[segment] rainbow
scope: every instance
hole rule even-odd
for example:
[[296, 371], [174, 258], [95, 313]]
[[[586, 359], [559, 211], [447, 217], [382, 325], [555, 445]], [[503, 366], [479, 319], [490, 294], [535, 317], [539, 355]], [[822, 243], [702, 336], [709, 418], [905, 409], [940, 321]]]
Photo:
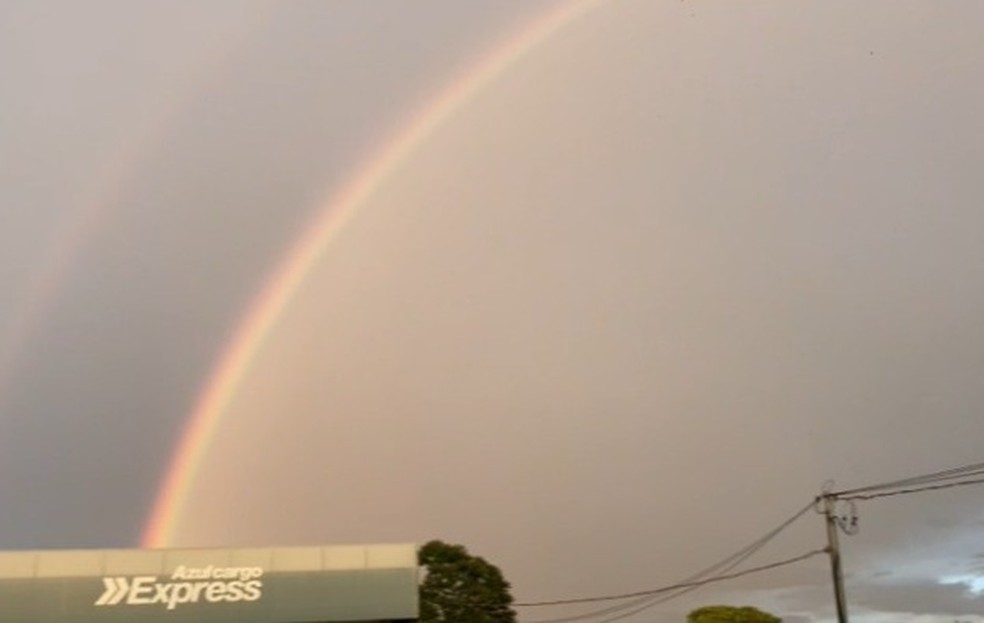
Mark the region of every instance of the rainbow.
[[77, 257], [91, 237], [108, 221], [114, 209], [119, 206], [124, 192], [165, 138], [168, 130], [206, 84], [217, 76], [270, 18], [275, 7], [263, 5], [249, 10], [239, 27], [215, 34], [187, 78], [150, 105], [144, 117], [134, 124], [94, 171], [92, 185], [57, 224], [42, 260], [29, 276], [24, 292], [15, 298], [19, 301], [10, 320], [0, 327], [0, 401], [4, 396], [18, 357], [37, 331], [40, 323], [70, 272]]
[[170, 462], [144, 530], [142, 541], [144, 547], [163, 547], [172, 543], [198, 469], [227, 408], [266, 337], [330, 242], [387, 177], [393, 172], [450, 117], [473, 97], [539, 45], [599, 4], [602, 0], [578, 0], [565, 3], [539, 16], [495, 47], [439, 93], [373, 154], [352, 179], [326, 201], [284, 260], [275, 270], [251, 304], [195, 404]]

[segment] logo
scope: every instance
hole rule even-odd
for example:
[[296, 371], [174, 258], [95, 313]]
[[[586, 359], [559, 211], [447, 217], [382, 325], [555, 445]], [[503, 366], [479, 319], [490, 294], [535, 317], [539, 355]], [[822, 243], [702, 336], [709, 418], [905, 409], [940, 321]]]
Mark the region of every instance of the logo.
[[261, 598], [263, 569], [259, 567], [219, 567], [211, 566], [197, 568], [182, 566], [178, 567], [168, 579], [159, 580], [157, 576], [140, 576], [132, 577], [116, 576], [102, 578], [105, 590], [93, 604], [97, 606], [142, 605], [163, 605], [170, 611], [179, 605], [193, 603], [252, 602]]

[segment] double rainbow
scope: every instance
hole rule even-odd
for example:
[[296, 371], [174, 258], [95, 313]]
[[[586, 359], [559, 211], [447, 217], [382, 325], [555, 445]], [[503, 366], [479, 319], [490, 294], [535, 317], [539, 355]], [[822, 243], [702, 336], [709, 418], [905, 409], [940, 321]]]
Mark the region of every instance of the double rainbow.
[[503, 73], [552, 36], [599, 4], [601, 0], [581, 0], [566, 3], [538, 17], [494, 48], [449, 85], [386, 142], [342, 189], [328, 199], [250, 306], [195, 404], [167, 470], [143, 534], [142, 543], [144, 547], [164, 547], [173, 542], [199, 467], [230, 403], [263, 342], [330, 242], [387, 177], [396, 170], [450, 117]]

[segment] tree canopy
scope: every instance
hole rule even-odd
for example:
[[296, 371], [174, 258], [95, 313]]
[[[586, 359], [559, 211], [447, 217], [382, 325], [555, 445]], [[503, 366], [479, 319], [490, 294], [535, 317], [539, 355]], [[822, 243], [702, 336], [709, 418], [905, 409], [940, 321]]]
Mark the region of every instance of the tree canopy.
[[781, 619], [778, 617], [750, 606], [738, 607], [717, 605], [694, 609], [687, 617], [688, 623], [781, 623]]
[[516, 615], [511, 606], [513, 599], [510, 593], [510, 586], [498, 568], [480, 557], [471, 555], [464, 546], [449, 544], [434, 539], [422, 546], [418, 553], [418, 561], [425, 569], [425, 576], [420, 588], [420, 623], [516, 623]]

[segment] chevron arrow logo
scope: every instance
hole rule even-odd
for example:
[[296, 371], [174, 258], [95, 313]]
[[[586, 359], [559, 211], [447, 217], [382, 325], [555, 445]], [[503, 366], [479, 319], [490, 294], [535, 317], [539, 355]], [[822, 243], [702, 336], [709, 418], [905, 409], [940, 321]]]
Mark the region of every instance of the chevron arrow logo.
[[104, 591], [96, 601], [94, 605], [98, 606], [115, 605], [119, 604], [126, 596], [130, 590], [130, 586], [128, 580], [122, 577], [103, 577]]
[[[171, 611], [179, 605], [192, 603], [251, 602], [262, 598], [263, 570], [259, 568], [222, 568], [216, 571], [211, 567], [200, 569], [187, 569], [182, 567], [171, 575], [170, 581], [159, 581], [157, 576], [138, 576], [134, 577], [106, 576], [102, 578], [103, 591], [95, 601], [94, 606], [106, 606], [129, 605], [138, 606], [158, 604]], [[186, 573], [193, 577], [197, 575], [200, 581], [184, 581]]]

